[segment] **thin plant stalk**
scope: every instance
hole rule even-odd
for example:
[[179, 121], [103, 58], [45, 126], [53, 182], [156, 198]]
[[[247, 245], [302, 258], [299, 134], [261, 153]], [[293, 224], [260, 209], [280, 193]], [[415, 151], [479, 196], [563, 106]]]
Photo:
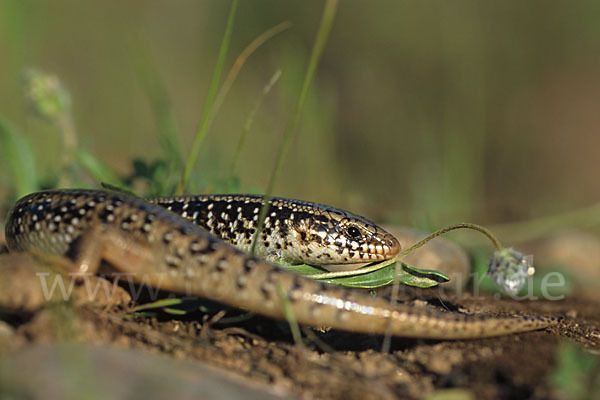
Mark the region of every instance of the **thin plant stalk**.
[[60, 130], [63, 144], [62, 159], [62, 171], [59, 178], [59, 185], [62, 187], [67, 187], [71, 186], [72, 182], [70, 170], [73, 162], [78, 145], [78, 138], [74, 122], [70, 110], [66, 110], [58, 115], [56, 116], [56, 122]]
[[290, 28], [293, 25], [288, 21], [284, 21], [264, 32], [256, 38], [239, 54], [232, 67], [225, 79], [222, 86], [217, 95], [215, 100], [211, 117], [212, 119], [216, 115], [229, 91], [243, 66], [251, 55], [262, 45], [267, 41], [278, 34]]
[[232, 178], [236, 176], [239, 163], [244, 146], [255, 117], [266, 96], [281, 76], [281, 70], [278, 69], [265, 86], [256, 104], [249, 114], [242, 131], [233, 159], [230, 175]]
[[209, 129], [211, 120], [211, 113], [224, 64], [231, 38], [235, 19], [235, 15], [238, 4], [238, 0], [233, 0], [229, 14], [223, 39], [220, 48], [215, 68], [203, 110], [199, 127], [194, 140], [190, 154], [186, 162], [182, 178], [176, 190], [176, 194], [180, 195], [183, 194], [193, 167], [197, 159], [201, 145]]
[[[396, 305], [398, 297], [400, 284], [398, 276], [399, 276], [399, 263], [396, 263], [394, 269], [394, 275], [391, 292], [390, 303], [394, 306]], [[392, 329], [392, 320], [390, 320], [385, 333], [382, 345], [382, 353], [385, 354], [389, 353], [391, 347]]]
[[600, 226], [600, 202], [593, 205], [557, 214], [517, 222], [498, 224], [493, 226], [494, 231], [503, 237], [510, 237], [512, 241], [519, 242], [539, 238], [553, 232], [566, 226], [584, 228], [592, 228]]
[[157, 126], [158, 138], [161, 145], [166, 151], [168, 158], [170, 171], [174, 171], [183, 167], [183, 160], [181, 146], [179, 142], [180, 132], [172, 102], [164, 82], [152, 59], [147, 47], [141, 40], [136, 37], [132, 37], [129, 42], [129, 48], [133, 65], [137, 75], [149, 101], [155, 120]]
[[277, 290], [283, 312], [286, 319], [290, 328], [294, 341], [296, 345], [302, 345], [302, 339], [300, 329], [292, 308], [291, 303], [288, 297], [280, 284], [277, 284]]
[[309, 89], [314, 77], [316, 69], [331, 30], [336, 13], [338, 4], [338, 0], [327, 0], [325, 4], [323, 13], [311, 53], [307, 69], [298, 100], [293, 110], [285, 131], [283, 141], [279, 151], [277, 160], [267, 186], [259, 217], [258, 225], [252, 241], [250, 253], [254, 254], [259, 235], [261, 233], [272, 196], [275, 184], [281, 172], [282, 165], [297, 130], [301, 115], [305, 104]]

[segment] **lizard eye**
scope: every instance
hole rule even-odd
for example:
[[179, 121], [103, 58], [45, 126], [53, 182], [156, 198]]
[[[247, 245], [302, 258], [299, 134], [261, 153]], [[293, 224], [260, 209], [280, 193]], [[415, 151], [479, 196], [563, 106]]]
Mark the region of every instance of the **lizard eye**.
[[346, 234], [351, 237], [356, 239], [357, 238], [361, 237], [361, 234], [359, 230], [355, 227], [350, 227], [346, 230]]

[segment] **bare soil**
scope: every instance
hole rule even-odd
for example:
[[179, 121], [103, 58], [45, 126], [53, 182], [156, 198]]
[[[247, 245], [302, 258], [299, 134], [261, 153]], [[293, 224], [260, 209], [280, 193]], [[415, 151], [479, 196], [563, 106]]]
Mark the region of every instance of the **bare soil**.
[[0, 254], [0, 351], [6, 358], [42, 343], [74, 342], [123, 349], [136, 349], [149, 354], [160, 354], [176, 360], [206, 364], [239, 376], [251, 387], [260, 387], [285, 397], [336, 399], [419, 399], [449, 388], [464, 388], [460, 398], [495, 399], [530, 398], [535, 399], [562, 398], [549, 384], [548, 375], [555, 369], [557, 344], [566, 339], [596, 354], [600, 340], [600, 313], [597, 298], [577, 294], [560, 301], [516, 301], [491, 297], [451, 299], [445, 294], [432, 290], [404, 293], [401, 300], [427, 306], [458, 312], [482, 313], [487, 315], [528, 314], [560, 315], [566, 317], [559, 325], [546, 330], [489, 339], [444, 341], [392, 338], [389, 352], [382, 352], [384, 337], [304, 328], [302, 343], [295, 344], [286, 323], [256, 316], [237, 322], [223, 323], [224, 318], [241, 314], [235, 310], [213, 313], [191, 312], [179, 317], [162, 311], [153, 316], [137, 316], [132, 313], [134, 305], [124, 287], [119, 289], [114, 299], [98, 298], [91, 303], [80, 296], [82, 288], [75, 287], [73, 298], [67, 302], [56, 299], [47, 302], [41, 290], [38, 272], [53, 274], [42, 262], [26, 255]]

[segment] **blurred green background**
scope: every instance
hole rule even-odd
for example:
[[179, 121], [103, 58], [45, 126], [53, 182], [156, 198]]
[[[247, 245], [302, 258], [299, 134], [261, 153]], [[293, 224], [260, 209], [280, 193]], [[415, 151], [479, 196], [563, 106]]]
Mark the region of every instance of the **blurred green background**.
[[[296, 135], [274, 194], [336, 205], [376, 219], [425, 226], [468, 220], [485, 224], [517, 220], [565, 211], [597, 202], [600, 192], [597, 175], [600, 116], [600, 1], [376, 1], [342, 0]], [[197, 128], [230, 8], [230, 1], [160, 1], [0, 0], [0, 115], [32, 142], [41, 175], [55, 170], [62, 146], [55, 128], [32, 115], [23, 101], [23, 72], [32, 66], [58, 76], [71, 95], [74, 120], [83, 146], [120, 173], [130, 172], [132, 158], [159, 159], [163, 150], [157, 139], [158, 124], [134, 60], [144, 52], [167, 90], [186, 157]], [[241, 1], [224, 73], [247, 44], [266, 30], [285, 20], [294, 25], [263, 45], [250, 57], [222, 106], [202, 148], [194, 174], [201, 190], [211, 190], [227, 179], [234, 152], [245, 122], [268, 81], [279, 68], [282, 74], [257, 113], [240, 164], [241, 191], [263, 192], [270, 176], [291, 110], [296, 100], [323, 8], [323, 1]], [[0, 191], [9, 191], [8, 172], [0, 168]]]

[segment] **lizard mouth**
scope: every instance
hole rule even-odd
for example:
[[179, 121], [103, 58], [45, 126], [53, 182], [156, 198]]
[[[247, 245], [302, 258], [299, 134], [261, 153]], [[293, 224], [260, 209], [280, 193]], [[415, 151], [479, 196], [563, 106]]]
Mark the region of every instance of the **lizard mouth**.
[[400, 244], [396, 238], [390, 234], [386, 234], [385, 237], [379, 240], [378, 243], [371, 243], [363, 247], [367, 248], [365, 255], [372, 259], [377, 260], [386, 260], [392, 258], [399, 253], [401, 248]]
[[395, 237], [391, 234], [387, 234], [385, 239], [384, 239], [390, 249], [388, 254], [386, 255], [390, 258], [394, 257], [395, 256], [400, 252], [401, 248], [401, 246], [399, 242], [396, 237]]
[[385, 260], [390, 259], [397, 255], [400, 251], [401, 247], [399, 241], [392, 235], [386, 232], [385, 233], [382, 238], [377, 238], [376, 241], [367, 244], [363, 244], [361, 247], [365, 255], [365, 259], [380, 260]]
[[326, 247], [340, 255], [344, 261], [340, 264], [348, 264], [366, 262], [364, 263], [387, 260], [392, 258], [398, 254], [401, 248], [400, 244], [394, 236], [388, 233], [383, 236], [368, 243], [363, 243], [359, 245], [349, 243], [344, 246], [334, 243], [329, 243]]

